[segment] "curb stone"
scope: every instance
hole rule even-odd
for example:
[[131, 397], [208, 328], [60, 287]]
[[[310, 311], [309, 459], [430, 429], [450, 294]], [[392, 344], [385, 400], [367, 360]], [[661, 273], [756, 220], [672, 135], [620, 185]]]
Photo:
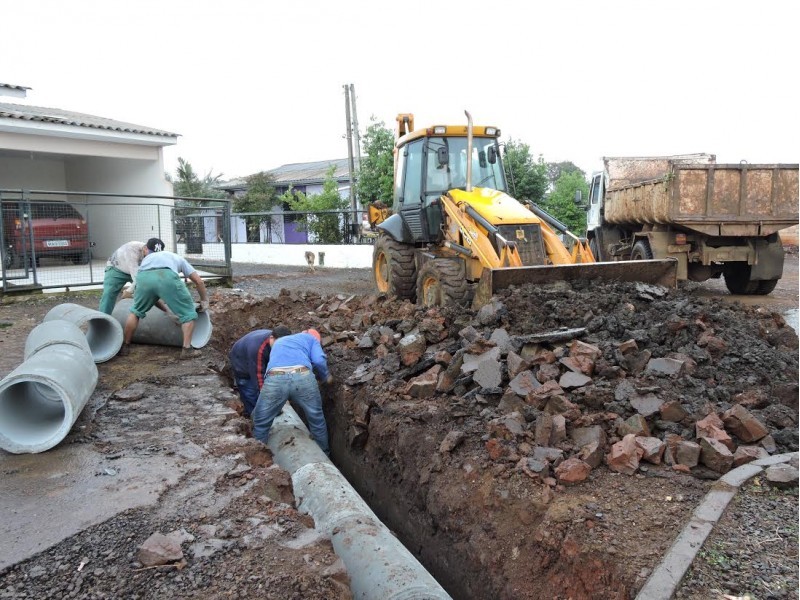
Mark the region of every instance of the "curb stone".
[[764, 468], [776, 464], [786, 463], [799, 453], [793, 452], [773, 456], [751, 462], [731, 470], [719, 479], [694, 511], [691, 517], [672, 545], [636, 596], [636, 600], [670, 600], [716, 522], [718, 522], [727, 506], [743, 483], [762, 472]]

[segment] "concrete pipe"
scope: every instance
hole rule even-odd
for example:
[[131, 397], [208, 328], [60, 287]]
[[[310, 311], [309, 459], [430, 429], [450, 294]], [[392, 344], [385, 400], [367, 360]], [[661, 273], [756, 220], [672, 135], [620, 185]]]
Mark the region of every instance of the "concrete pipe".
[[69, 432], [94, 390], [98, 379], [98, 371], [85, 337], [75, 324], [63, 321], [50, 321], [39, 325], [31, 333], [26, 344], [26, 360], [0, 382], [0, 447], [11, 453], [39, 453], [56, 446]]
[[347, 567], [353, 598], [371, 600], [429, 600], [450, 599], [449, 595], [382, 523], [315, 443], [295, 411], [287, 404], [271, 428], [268, 443], [278, 465], [290, 472], [299, 509], [314, 518], [316, 528], [330, 538], [334, 549]]
[[62, 344], [68, 344], [84, 350], [90, 357], [92, 352], [85, 334], [80, 329], [77, 325], [70, 321], [62, 320], [50, 320], [42, 323], [33, 329], [27, 337], [24, 350], [24, 361], [37, 352], [48, 346]]
[[74, 304], [67, 303], [56, 306], [45, 315], [43, 321], [62, 320], [70, 321], [80, 328], [84, 333], [88, 342], [94, 362], [99, 363], [105, 362], [116, 356], [123, 343], [123, 331], [116, 319], [111, 316], [96, 310]]
[[[181, 327], [177, 325], [160, 309], [153, 307], [147, 313], [145, 318], [140, 320], [131, 342], [135, 343], [181, 347], [183, 343], [183, 336]], [[211, 338], [213, 328], [208, 310], [198, 314], [191, 341], [191, 346], [195, 348], [201, 348], [208, 344]], [[113, 311], [113, 317], [124, 328], [133, 303], [132, 299], [123, 299], [118, 302]]]

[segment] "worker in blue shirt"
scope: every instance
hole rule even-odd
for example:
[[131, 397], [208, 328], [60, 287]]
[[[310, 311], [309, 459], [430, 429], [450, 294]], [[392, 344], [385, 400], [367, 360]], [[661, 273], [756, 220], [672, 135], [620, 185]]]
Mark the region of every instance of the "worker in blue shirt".
[[263, 385], [253, 412], [254, 438], [266, 443], [273, 420], [281, 411], [287, 400], [292, 400], [304, 411], [311, 435], [327, 456], [330, 452], [327, 428], [322, 406], [321, 396], [315, 375], [323, 382], [330, 384], [333, 380], [327, 366], [326, 358], [320, 343], [320, 335], [316, 330], [310, 329], [297, 334], [280, 336], [277, 327], [270, 338], [271, 351]]
[[[258, 329], [248, 333], [235, 342], [230, 350], [229, 357], [231, 369], [239, 395], [244, 407], [243, 415], [248, 418], [253, 410], [264, 382], [264, 377], [271, 352], [270, 338], [274, 332], [269, 329]], [[290, 330], [283, 326], [278, 326], [275, 331], [277, 337], [291, 334]]]

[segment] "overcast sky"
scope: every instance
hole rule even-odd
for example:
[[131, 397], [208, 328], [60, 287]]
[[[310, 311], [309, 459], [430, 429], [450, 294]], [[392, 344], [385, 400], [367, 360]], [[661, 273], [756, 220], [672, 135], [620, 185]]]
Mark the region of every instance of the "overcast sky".
[[800, 162], [798, 2], [635, 1], [549, 2], [446, 0], [257, 2], [252, 0], [182, 1], [0, 0], [3, 27], [0, 36], [0, 82], [31, 87], [26, 100], [0, 97], [2, 101], [73, 110], [180, 133], [178, 145], [164, 149], [165, 168], [173, 174], [180, 155], [202, 174], [211, 171], [228, 179], [291, 163], [347, 157], [343, 84], [355, 84], [359, 126], [363, 133], [373, 115], [393, 130], [397, 112], [414, 112], [417, 126], [465, 123], [464, 110], [469, 110], [477, 124], [498, 125], [504, 137], [523, 142], [547, 161], [571, 160], [589, 173], [602, 167], [602, 157], [709, 152], [721, 162]]

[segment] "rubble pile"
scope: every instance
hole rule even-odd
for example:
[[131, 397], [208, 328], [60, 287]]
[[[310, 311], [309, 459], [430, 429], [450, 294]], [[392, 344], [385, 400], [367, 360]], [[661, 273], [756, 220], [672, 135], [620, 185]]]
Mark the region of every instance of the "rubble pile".
[[321, 332], [334, 369], [350, 388], [368, 387], [369, 404], [354, 418], [348, 437], [353, 446], [367, 443], [370, 410], [392, 401], [447, 403], [453, 407], [454, 427], [441, 442], [440, 452], [450, 452], [463, 441], [466, 430], [482, 432], [481, 440], [489, 461], [513, 465], [515, 470], [553, 485], [581, 482], [602, 464], [619, 473], [634, 474], [648, 464], [665, 464], [678, 471], [712, 477], [771, 453], [797, 450], [798, 338], [780, 315], [645, 284], [581, 282], [523, 287], [505, 290], [477, 312], [453, 308], [423, 308], [377, 296], [326, 299], [306, 315]]

